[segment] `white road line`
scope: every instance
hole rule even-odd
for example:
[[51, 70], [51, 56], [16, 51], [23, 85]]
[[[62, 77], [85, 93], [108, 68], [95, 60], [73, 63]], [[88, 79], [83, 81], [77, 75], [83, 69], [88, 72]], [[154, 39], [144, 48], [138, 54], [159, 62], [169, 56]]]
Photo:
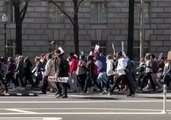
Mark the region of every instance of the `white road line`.
[[43, 118], [43, 120], [62, 120], [64, 118], [60, 118], [58, 117], [59, 118], [53, 117], [45, 117], [47, 118]]
[[[116, 114], [117, 115], [122, 115], [120, 114], [125, 115], [155, 115], [153, 114], [159, 115], [163, 113], [161, 112], [54, 112], [46, 113], [48, 112], [44, 112], [40, 113], [33, 113], [35, 114], [31, 113], [0, 113], [0, 115], [112, 115]], [[167, 114], [171, 114], [170, 112]]]
[[52, 117], [0, 117], [0, 119], [12, 119], [17, 120], [15, 119], [20, 120], [31, 120], [32, 119], [41, 120], [48, 119], [46, 120], [50, 119], [49, 120], [55, 119], [53, 120], [62, 120], [64, 118], [60, 117], [54, 117], [56, 118]]
[[4, 109], [10, 111], [25, 113], [28, 114], [36, 114], [36, 112], [28, 111], [17, 109]]
[[[134, 108], [136, 109], [130, 108], [19, 108], [17, 109], [24, 110], [108, 110], [112, 111], [116, 110], [121, 111], [154, 111], [152, 112], [156, 111], [154, 112], [161, 111], [161, 109], [138, 109]], [[5, 110], [3, 109], [7, 110], [11, 110], [11, 108], [0, 108], [0, 110]], [[16, 110], [14, 107], [12, 110]], [[167, 110], [167, 111], [171, 111], [171, 110]]]
[[[95, 100], [87, 101], [89, 100], [85, 101], [86, 100], [82, 101], [78, 101], [77, 100], [73, 101], [0, 101], [0, 104], [23, 104], [21, 103], [28, 104], [40, 104], [47, 103], [51, 104], [56, 103], [63, 103], [68, 104], [66, 103], [70, 104], [70, 103], [74, 104], [78, 104], [82, 103], [82, 104], [86, 103], [84, 104], [89, 103], [160, 103], [163, 101], [161, 100]], [[171, 102], [171, 100], [167, 100], [167, 103]]]

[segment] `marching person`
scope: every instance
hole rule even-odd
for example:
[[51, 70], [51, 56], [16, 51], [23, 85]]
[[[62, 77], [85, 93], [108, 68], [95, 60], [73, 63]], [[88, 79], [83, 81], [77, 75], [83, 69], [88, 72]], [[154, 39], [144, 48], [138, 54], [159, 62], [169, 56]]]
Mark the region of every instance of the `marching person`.
[[23, 56], [20, 55], [20, 57], [19, 55], [16, 61], [17, 65], [16, 63], [16, 71], [15, 69], [16, 75], [16, 82], [17, 80], [20, 84], [21, 82], [21, 87], [25, 87], [24, 84], [23, 77], [24, 79], [24, 60]]
[[15, 87], [19, 87], [19, 83], [18, 82], [14, 77], [15, 73], [16, 65], [12, 57], [9, 57], [7, 61], [7, 69], [6, 80], [6, 84], [9, 85], [10, 85], [11, 81], [14, 83]]
[[170, 88], [171, 76], [171, 59], [167, 59], [166, 61], [162, 75], [164, 84], [168, 85], [167, 86], [167, 88]]
[[46, 94], [47, 89], [48, 85], [48, 76], [54, 76], [55, 74], [55, 63], [53, 59], [52, 60], [52, 55], [50, 52], [47, 56], [47, 62], [45, 66], [44, 79], [43, 80], [42, 93], [45, 94]]
[[113, 85], [114, 73], [113, 75], [114, 69], [114, 63], [111, 55], [108, 55], [106, 59], [107, 59], [106, 64], [107, 62], [107, 67], [106, 71], [108, 78], [107, 82], [107, 86], [106, 90], [108, 93], [109, 87], [110, 89], [110, 84]]
[[94, 57], [92, 56], [88, 56], [88, 59], [87, 64], [85, 68], [86, 70], [87, 68], [87, 77], [85, 82], [84, 91], [86, 94], [87, 92], [88, 87], [91, 87], [92, 82], [93, 82], [95, 86], [96, 84], [97, 88], [99, 88], [102, 93], [108, 93], [106, 91], [102, 89], [102, 87], [98, 84], [96, 80], [97, 78], [98, 69], [94, 62], [94, 58], [93, 60]]
[[117, 65], [116, 72], [114, 72], [114, 75], [119, 76], [116, 78], [116, 82], [115, 85], [111, 88], [110, 93], [111, 94], [112, 94], [114, 89], [117, 87], [120, 82], [121, 81], [122, 81], [127, 85], [130, 92], [127, 96], [133, 96], [135, 95], [133, 87], [131, 84], [131, 80], [130, 82], [128, 75], [129, 74], [126, 67], [127, 67], [127, 61], [123, 56], [121, 52], [117, 53], [118, 64]]
[[155, 90], [156, 92], [156, 86], [152, 78], [152, 72], [153, 74], [152, 65], [152, 61], [151, 54], [149, 53], [147, 53], [145, 57], [145, 73], [144, 74], [142, 83], [141, 87], [141, 91], [143, 91], [143, 88], [147, 85], [148, 81], [149, 79], [150, 81], [154, 92]]
[[26, 57], [24, 60], [24, 65], [25, 63], [24, 67], [24, 71], [25, 81], [24, 86], [26, 86], [27, 82], [28, 80], [34, 89], [34, 82], [32, 76], [32, 69], [31, 71], [32, 67], [32, 64], [29, 58], [30, 57]]
[[[68, 77], [69, 77], [69, 64], [67, 60], [65, 59], [63, 55], [64, 55], [64, 51], [59, 49], [58, 47], [58, 50], [55, 51], [55, 55], [57, 58], [57, 60], [55, 61], [57, 80], [61, 78]], [[68, 98], [67, 93], [67, 89], [68, 83], [66, 82], [61, 81], [63, 82], [61, 82], [57, 81], [57, 87], [59, 95], [58, 94], [57, 98]]]
[[86, 77], [87, 76], [86, 73], [87, 73], [85, 69], [86, 64], [86, 60], [84, 55], [81, 55], [77, 66], [78, 66], [76, 72], [77, 78], [79, 85], [80, 86], [82, 91], [84, 90], [84, 88]]
[[33, 75], [34, 73], [35, 78], [36, 82], [35, 80], [34, 86], [37, 87], [38, 87], [39, 84], [43, 77], [42, 73], [43, 69], [40, 61], [40, 57], [38, 57], [36, 56], [34, 60], [35, 62], [35, 67], [32, 71]]
[[78, 91], [78, 84], [77, 86], [78, 82], [77, 84], [77, 78], [75, 73], [77, 69], [77, 64], [78, 64], [76, 56], [75, 57], [74, 53], [71, 52], [69, 55], [70, 62], [69, 71], [70, 75], [69, 80], [69, 84], [71, 88], [71, 91], [76, 92], [74, 91]]

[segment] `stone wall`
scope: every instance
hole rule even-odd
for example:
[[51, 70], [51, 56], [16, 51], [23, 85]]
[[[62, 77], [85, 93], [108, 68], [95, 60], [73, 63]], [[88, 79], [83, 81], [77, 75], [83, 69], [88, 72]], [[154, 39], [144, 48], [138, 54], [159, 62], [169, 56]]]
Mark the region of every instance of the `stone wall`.
[[[48, 2], [40, 2], [40, 0], [36, 0], [29, 3], [29, 7], [23, 25], [23, 55], [32, 57], [44, 53], [48, 52], [48, 48], [49, 44], [48, 41], [54, 40], [55, 41], [63, 41], [65, 49], [67, 53], [74, 50], [73, 43], [73, 38], [72, 25], [66, 16], [63, 24], [52, 24], [48, 23]], [[128, 22], [128, 0], [107, 0], [107, 24], [94, 24], [90, 22], [90, 1], [104, 1], [102, 0], [88, 0], [82, 4], [80, 8], [79, 15], [80, 39], [80, 49], [88, 53], [90, 49], [91, 45], [91, 41], [97, 40], [98, 41], [106, 41], [106, 53], [112, 53], [112, 49], [111, 45], [113, 41], [117, 51], [121, 50], [121, 41], [125, 41], [125, 50], [127, 42]], [[149, 43], [148, 47], [149, 51], [157, 54], [160, 52], [166, 53], [170, 49], [171, 41], [171, 0], [143, 0], [149, 2], [150, 2], [150, 23], [145, 25], [145, 39]], [[8, 39], [15, 39], [15, 23], [7, 23], [8, 33]], [[2, 21], [0, 21], [0, 55], [3, 55], [4, 46], [3, 25]], [[66, 1], [64, 5], [65, 9], [72, 13], [73, 7], [72, 1], [68, 0], [60, 0], [62, 1]], [[135, 40], [139, 41], [139, 27], [135, 25]], [[2, 17], [3, 5], [3, 1], [0, 1], [0, 14]], [[135, 1], [141, 1], [137, 0]]]

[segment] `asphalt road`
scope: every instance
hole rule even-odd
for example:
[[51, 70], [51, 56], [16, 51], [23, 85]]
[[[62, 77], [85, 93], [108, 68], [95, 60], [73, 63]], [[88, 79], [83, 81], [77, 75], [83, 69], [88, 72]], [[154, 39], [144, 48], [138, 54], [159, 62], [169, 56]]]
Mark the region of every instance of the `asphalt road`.
[[171, 93], [168, 94], [169, 99], [167, 101], [167, 114], [162, 114], [162, 93], [157, 94], [138, 94], [134, 97], [127, 97], [124, 95], [111, 95], [113, 96], [95, 94], [91, 95], [69, 94], [69, 98], [67, 99], [56, 98], [53, 94], [41, 95], [33, 97], [25, 97], [19, 96], [14, 97], [10, 96], [6, 97], [0, 97], [0, 120], [126, 120], [165, 120], [171, 120]]

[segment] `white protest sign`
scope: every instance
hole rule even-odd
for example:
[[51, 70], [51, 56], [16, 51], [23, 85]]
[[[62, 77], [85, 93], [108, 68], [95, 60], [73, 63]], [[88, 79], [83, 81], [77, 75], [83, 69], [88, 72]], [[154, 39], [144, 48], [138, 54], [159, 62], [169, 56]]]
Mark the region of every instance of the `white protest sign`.
[[113, 54], [115, 55], [116, 53], [114, 43], [112, 43]]
[[96, 44], [94, 50], [94, 51], [98, 51], [100, 47], [100, 46]]

